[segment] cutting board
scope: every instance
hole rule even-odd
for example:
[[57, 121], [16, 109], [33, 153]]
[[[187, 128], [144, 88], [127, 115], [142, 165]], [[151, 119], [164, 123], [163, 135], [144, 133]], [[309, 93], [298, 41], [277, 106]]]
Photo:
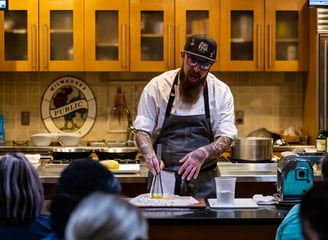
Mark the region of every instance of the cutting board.
[[235, 198], [233, 203], [218, 203], [216, 198], [214, 199], [210, 199], [212, 198], [208, 199], [209, 206], [212, 208], [257, 208], [259, 207], [255, 201], [251, 198]]
[[111, 171], [115, 174], [121, 174], [134, 173], [138, 173], [140, 170], [140, 165], [138, 164], [120, 164], [118, 169], [112, 170]]

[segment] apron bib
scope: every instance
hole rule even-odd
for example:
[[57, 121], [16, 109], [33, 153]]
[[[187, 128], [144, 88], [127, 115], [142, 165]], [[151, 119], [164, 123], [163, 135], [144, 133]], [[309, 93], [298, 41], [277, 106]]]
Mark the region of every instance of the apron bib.
[[[217, 157], [206, 159], [201, 168], [198, 178], [189, 181], [183, 180], [177, 172], [181, 165], [179, 162], [187, 153], [191, 152], [200, 147], [209, 144], [213, 141], [213, 137], [211, 129], [210, 120], [208, 101], [208, 96], [207, 85], [205, 85], [203, 93], [204, 97], [205, 113], [206, 114], [185, 116], [179, 116], [171, 114], [172, 107], [175, 96], [175, 86], [178, 82], [178, 73], [175, 77], [171, 90], [169, 101], [166, 110], [166, 116], [162, 128], [156, 141], [155, 140], [154, 148], [155, 150], [157, 144], [162, 144], [162, 153], [161, 157], [164, 162], [165, 166], [164, 170], [176, 172], [176, 178], [175, 194], [182, 195], [187, 195], [204, 198], [215, 197], [216, 193], [215, 182], [214, 178], [220, 175], [217, 166]], [[153, 179], [151, 175], [149, 179]]]

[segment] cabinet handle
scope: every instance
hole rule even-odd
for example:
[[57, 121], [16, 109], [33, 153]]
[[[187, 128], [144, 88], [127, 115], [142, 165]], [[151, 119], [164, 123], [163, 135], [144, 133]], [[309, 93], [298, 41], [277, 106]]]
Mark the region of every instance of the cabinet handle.
[[32, 46], [31, 44], [32, 50], [31, 54], [32, 58], [31, 60], [32, 62], [32, 68], [33, 70], [37, 70], [36, 65], [37, 64], [36, 61], [36, 25], [34, 24], [33, 23], [31, 28], [32, 36]]
[[271, 24], [268, 24], [268, 68], [271, 68], [272, 62], [272, 48], [271, 44], [272, 38], [272, 28]]
[[126, 68], [126, 24], [122, 24], [122, 68]]
[[48, 69], [48, 56], [47, 49], [48, 51], [47, 45], [48, 47], [47, 41], [48, 43], [47, 39], [48, 39], [47, 35], [48, 31], [47, 26], [45, 23], [43, 26], [43, 38], [44, 36], [43, 45], [43, 58], [44, 56], [43, 63], [43, 67], [44, 69]]
[[[180, 52], [182, 49], [182, 43], [181, 45], [182, 41], [182, 35], [183, 29], [182, 24], [179, 24], [179, 47], [178, 51]], [[182, 65], [181, 58], [180, 56], [179, 60], [179, 64], [180, 62], [179, 67]]]
[[261, 31], [260, 26], [258, 23], [256, 27], [257, 31], [257, 63], [256, 67], [259, 68], [260, 68], [261, 58], [261, 51], [260, 53], [261, 45], [261, 35], [260, 37]]
[[170, 41], [171, 35], [171, 24], [168, 24], [168, 58], [167, 65], [169, 69], [171, 66], [171, 60], [170, 62], [171, 54], [171, 45]]

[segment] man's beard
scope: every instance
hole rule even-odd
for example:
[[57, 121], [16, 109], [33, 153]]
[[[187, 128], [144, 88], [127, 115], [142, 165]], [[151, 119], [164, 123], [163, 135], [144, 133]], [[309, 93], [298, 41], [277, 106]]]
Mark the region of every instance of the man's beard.
[[198, 81], [196, 82], [191, 82], [188, 80], [188, 76], [192, 75], [196, 76], [200, 78], [200, 74], [191, 70], [185, 75], [185, 74], [182, 67], [180, 73], [180, 77], [179, 92], [182, 99], [185, 103], [194, 104], [198, 99], [202, 91], [205, 84], [205, 82], [206, 76]]

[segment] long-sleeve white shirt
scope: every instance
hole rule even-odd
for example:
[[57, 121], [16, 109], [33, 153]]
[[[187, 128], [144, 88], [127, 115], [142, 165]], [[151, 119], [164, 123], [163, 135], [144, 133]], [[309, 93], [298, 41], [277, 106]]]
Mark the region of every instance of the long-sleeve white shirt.
[[[168, 102], [172, 85], [176, 75], [180, 69], [177, 69], [165, 72], [151, 79], [142, 92], [138, 106], [138, 112], [134, 124], [135, 129], [145, 131], [151, 134], [153, 141], [156, 139], [164, 122], [166, 109]], [[211, 125], [214, 138], [221, 136], [226, 136], [235, 139], [237, 135], [237, 130], [234, 121], [234, 100], [230, 89], [227, 84], [215, 77], [212, 73], [208, 73], [207, 77], [209, 104]], [[179, 94], [178, 88], [176, 90], [176, 95], [172, 107], [171, 114], [184, 116], [193, 115], [205, 114], [204, 101], [203, 93], [200, 96], [196, 103], [192, 105], [183, 103]]]

